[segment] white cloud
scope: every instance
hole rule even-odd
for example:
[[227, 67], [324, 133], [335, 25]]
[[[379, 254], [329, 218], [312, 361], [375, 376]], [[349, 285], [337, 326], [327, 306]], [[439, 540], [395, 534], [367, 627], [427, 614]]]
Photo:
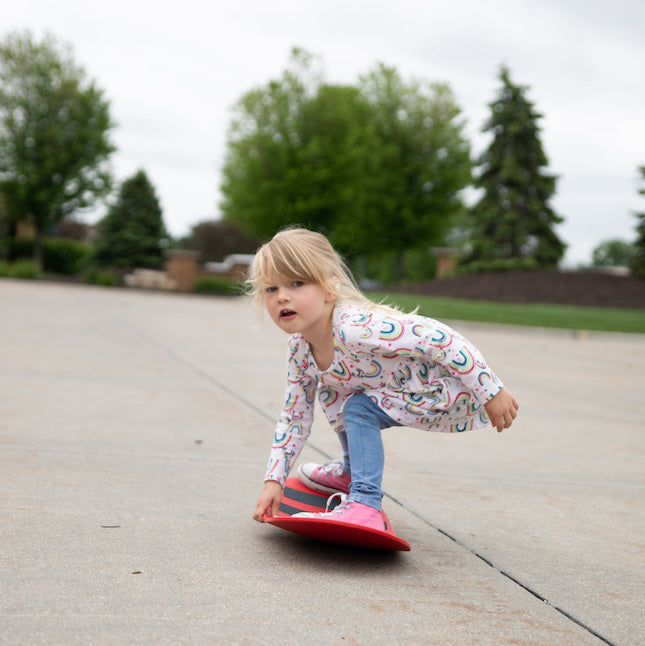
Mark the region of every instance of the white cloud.
[[193, 223], [217, 213], [219, 175], [232, 106], [244, 92], [282, 74], [292, 46], [300, 46], [321, 57], [328, 81], [353, 83], [379, 61], [395, 66], [403, 76], [449, 82], [463, 110], [476, 154], [488, 143], [480, 130], [499, 84], [496, 75], [501, 62], [510, 65], [513, 81], [529, 87], [529, 96], [542, 114], [543, 140], [552, 171], [560, 176], [554, 208], [567, 219], [559, 231], [570, 245], [569, 262], [587, 261], [594, 246], [604, 238], [634, 238], [633, 210], [643, 208], [636, 193], [636, 166], [645, 163], [645, 128], [641, 114], [645, 99], [645, 86], [640, 79], [645, 62], [642, 26], [645, 22], [645, 4], [637, 0], [544, 0], [540, 3], [524, 0], [454, 0], [450, 3], [424, 0], [304, 2], [293, 0], [184, 1], [180, 3], [117, 0], [101, 4], [69, 0], [14, 3], [10, 17], [4, 16], [1, 36], [13, 29], [30, 29], [39, 37], [47, 30], [73, 45], [75, 58], [111, 99], [118, 151], [113, 160], [119, 180], [144, 167], [161, 197], [166, 223], [174, 235], [185, 233]]

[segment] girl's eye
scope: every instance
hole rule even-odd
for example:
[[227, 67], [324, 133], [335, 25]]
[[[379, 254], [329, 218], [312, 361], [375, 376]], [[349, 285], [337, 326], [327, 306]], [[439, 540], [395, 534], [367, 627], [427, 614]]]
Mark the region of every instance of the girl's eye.
[[277, 287], [273, 286], [268, 286], [265, 291], [268, 293], [272, 293], [276, 291], [277, 291]]
[[293, 281], [292, 286], [295, 287], [299, 287], [304, 285], [304, 282], [302, 281]]

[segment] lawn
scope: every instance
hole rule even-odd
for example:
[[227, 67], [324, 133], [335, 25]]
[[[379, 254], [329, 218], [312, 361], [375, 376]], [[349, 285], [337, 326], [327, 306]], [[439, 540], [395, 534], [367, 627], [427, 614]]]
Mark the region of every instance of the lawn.
[[408, 311], [418, 308], [420, 314], [441, 320], [453, 320], [476, 321], [529, 326], [632, 333], [645, 333], [645, 310], [633, 309], [618, 309], [561, 305], [500, 303], [472, 300], [432, 297], [413, 294], [370, 293], [370, 298], [398, 306], [401, 310]]

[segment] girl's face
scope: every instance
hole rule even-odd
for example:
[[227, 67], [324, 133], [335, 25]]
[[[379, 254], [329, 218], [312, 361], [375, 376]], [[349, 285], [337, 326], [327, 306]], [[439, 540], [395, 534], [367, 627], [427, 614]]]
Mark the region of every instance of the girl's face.
[[319, 335], [331, 330], [331, 315], [336, 299], [335, 295], [325, 290], [320, 284], [305, 282], [299, 279], [276, 276], [264, 290], [264, 299], [267, 310], [277, 326], [288, 334], [301, 333], [310, 341]]

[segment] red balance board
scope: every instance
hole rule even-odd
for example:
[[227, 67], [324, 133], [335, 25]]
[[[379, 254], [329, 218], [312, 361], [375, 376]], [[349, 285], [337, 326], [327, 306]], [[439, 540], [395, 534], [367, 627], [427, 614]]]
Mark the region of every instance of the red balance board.
[[293, 517], [294, 514], [301, 512], [324, 512], [329, 495], [311, 490], [300, 482], [296, 476], [286, 480], [278, 516], [272, 517], [264, 514], [264, 521], [275, 526], [306, 537], [337, 544], [370, 549], [398, 551], [410, 551], [410, 544], [396, 535], [385, 512], [383, 510], [384, 530], [380, 530], [339, 521], [330, 521], [323, 518], [311, 518]]

